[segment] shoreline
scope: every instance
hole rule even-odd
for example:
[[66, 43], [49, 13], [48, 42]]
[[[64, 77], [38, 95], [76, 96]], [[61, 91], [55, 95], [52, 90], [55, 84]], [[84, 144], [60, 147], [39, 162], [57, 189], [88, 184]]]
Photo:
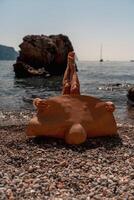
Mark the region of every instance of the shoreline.
[[16, 126], [13, 125], [9, 127], [5, 126], [0, 129], [1, 132], [0, 137], [1, 144], [0, 159], [1, 159], [0, 166], [0, 193], [1, 199], [7, 198], [8, 199], [84, 199], [133, 199], [134, 191], [134, 134], [134, 127], [126, 126], [122, 126], [121, 123], [118, 129], [119, 137], [90, 138], [83, 144], [78, 146], [65, 144], [63, 140], [51, 138], [43, 138], [28, 139], [25, 133], [26, 125]]

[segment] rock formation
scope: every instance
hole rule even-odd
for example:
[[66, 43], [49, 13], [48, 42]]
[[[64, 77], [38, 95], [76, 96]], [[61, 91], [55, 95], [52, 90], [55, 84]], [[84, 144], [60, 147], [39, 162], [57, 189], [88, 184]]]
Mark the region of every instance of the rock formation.
[[134, 106], [134, 87], [130, 87], [132, 88], [129, 88], [127, 95], [128, 100], [128, 104], [131, 106]]
[[14, 70], [16, 77], [26, 77], [35, 75], [39, 75], [46, 76], [47, 74], [54, 75], [62, 75], [64, 72], [66, 68], [67, 62], [67, 56], [69, 51], [73, 51], [73, 47], [68, 37], [64, 35], [60, 34], [58, 35], [52, 35], [48, 36], [44, 35], [28, 35], [23, 38], [23, 41], [21, 45], [20, 43], [20, 52], [16, 62], [13, 66], [14, 66]]

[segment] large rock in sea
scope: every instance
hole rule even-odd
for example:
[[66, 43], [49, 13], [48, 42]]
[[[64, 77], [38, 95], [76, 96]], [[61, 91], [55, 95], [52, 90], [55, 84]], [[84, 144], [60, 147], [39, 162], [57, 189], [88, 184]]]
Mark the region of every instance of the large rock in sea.
[[67, 62], [67, 58], [68, 52], [73, 51], [73, 47], [70, 40], [69, 39], [66, 35], [58, 34], [60, 35], [52, 35], [48, 36], [44, 35], [28, 35], [23, 38], [23, 43], [19, 45], [20, 49], [19, 55], [16, 62], [13, 66], [14, 66], [14, 70], [16, 77], [26, 77], [30, 76], [39, 75], [46, 76], [47, 74], [54, 75], [62, 75], [64, 72], [66, 68]]

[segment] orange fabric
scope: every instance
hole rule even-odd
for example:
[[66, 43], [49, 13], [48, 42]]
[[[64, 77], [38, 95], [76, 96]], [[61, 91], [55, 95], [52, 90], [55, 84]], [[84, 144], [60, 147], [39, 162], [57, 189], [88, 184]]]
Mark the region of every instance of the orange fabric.
[[[81, 95], [64, 95], [62, 96], [52, 97], [46, 100], [41, 100], [37, 99], [38, 104], [34, 100], [34, 103], [37, 107], [37, 113], [36, 117], [33, 117], [30, 122], [27, 129], [27, 136], [37, 136], [42, 135], [46, 136], [62, 138], [66, 139], [66, 134], [68, 134], [71, 129], [73, 125], [78, 124], [82, 127], [79, 133], [75, 133], [76, 137], [76, 141], [74, 141], [74, 135], [74, 131], [70, 138], [69, 142], [73, 140], [76, 144], [83, 142], [84, 138], [89, 137], [104, 136], [117, 134], [117, 128], [115, 120], [112, 111], [107, 109], [107, 103], [100, 100], [94, 97]], [[80, 133], [83, 128], [83, 137]], [[77, 135], [79, 135], [79, 139], [77, 142]], [[82, 141], [80, 142], [80, 137]]]

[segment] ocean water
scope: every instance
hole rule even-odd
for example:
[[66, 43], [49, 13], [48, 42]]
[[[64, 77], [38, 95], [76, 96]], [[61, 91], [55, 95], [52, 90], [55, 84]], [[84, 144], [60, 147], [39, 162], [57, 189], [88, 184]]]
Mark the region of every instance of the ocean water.
[[[117, 121], [119, 123], [134, 125], [134, 108], [130, 108], [127, 104], [127, 98], [126, 96], [128, 88], [134, 85], [134, 62], [119, 62], [109, 61], [101, 63], [96, 61], [80, 61], [77, 63], [78, 67], [78, 75], [80, 80], [81, 86], [81, 94], [94, 96], [103, 99], [101, 100], [111, 101], [115, 102], [116, 110], [114, 114]], [[22, 79], [16, 79], [13, 70], [13, 65], [14, 61], [0, 61], [0, 125], [5, 126], [17, 124], [27, 124], [30, 118], [35, 112], [32, 104], [32, 100], [36, 97], [45, 98], [43, 99], [53, 96], [60, 95], [61, 89], [62, 77], [55, 76], [46, 78], [46, 79], [38, 77]]]

